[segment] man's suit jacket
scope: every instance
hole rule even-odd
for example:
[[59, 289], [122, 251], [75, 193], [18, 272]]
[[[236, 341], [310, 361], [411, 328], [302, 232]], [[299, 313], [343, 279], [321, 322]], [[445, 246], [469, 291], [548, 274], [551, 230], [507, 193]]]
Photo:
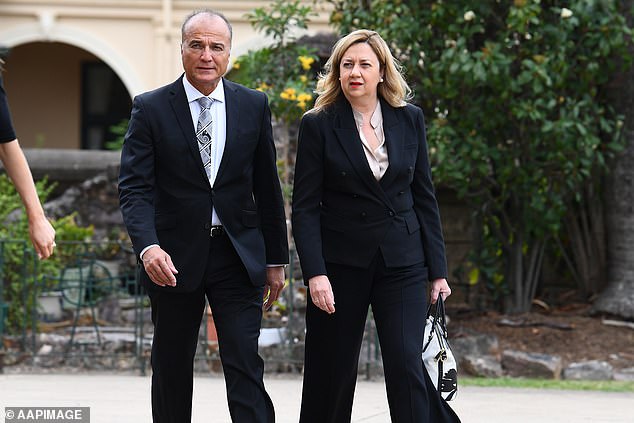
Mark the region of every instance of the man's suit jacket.
[[254, 285], [265, 284], [266, 264], [288, 264], [288, 251], [285, 216], [277, 169], [268, 102], [265, 94], [224, 80], [226, 107], [226, 144], [213, 189], [209, 184], [200, 155], [191, 114], [181, 77], [177, 81], [135, 98], [122, 152], [119, 186], [122, 213], [137, 256], [146, 245], [157, 244], [170, 255], [178, 271], [176, 287], [160, 288], [151, 282], [142, 268], [141, 281], [148, 287], [173, 291], [190, 291], [199, 286], [206, 266], [210, 241], [210, 229], [213, 205], [232, 243], [245, 266]]
[[343, 97], [334, 104], [319, 113], [307, 113], [303, 118], [300, 126], [294, 185], [292, 222], [294, 236], [305, 281], [314, 275], [327, 274], [325, 262], [367, 267], [380, 250], [387, 266], [404, 266], [425, 262], [430, 280], [447, 276], [444, 242], [427, 153], [424, 118], [421, 109], [410, 104], [396, 109], [381, 99], [383, 125], [389, 160], [389, 167], [380, 181], [376, 181], [368, 165], [350, 104]]

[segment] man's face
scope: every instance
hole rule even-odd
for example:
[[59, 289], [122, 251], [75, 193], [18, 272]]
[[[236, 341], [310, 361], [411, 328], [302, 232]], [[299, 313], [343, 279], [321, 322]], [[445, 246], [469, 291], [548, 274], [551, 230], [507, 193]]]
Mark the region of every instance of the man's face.
[[231, 38], [229, 29], [225, 21], [220, 17], [201, 14], [193, 17], [187, 24], [184, 33], [181, 49], [183, 67], [188, 81], [204, 95], [209, 95], [216, 87], [220, 79], [226, 71], [229, 62]]

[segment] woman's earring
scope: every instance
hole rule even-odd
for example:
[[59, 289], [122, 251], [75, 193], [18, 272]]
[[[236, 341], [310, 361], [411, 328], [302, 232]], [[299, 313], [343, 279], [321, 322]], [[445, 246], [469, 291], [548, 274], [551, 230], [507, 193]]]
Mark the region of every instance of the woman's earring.
[[379, 82], [384, 82], [384, 79], [381, 77]]

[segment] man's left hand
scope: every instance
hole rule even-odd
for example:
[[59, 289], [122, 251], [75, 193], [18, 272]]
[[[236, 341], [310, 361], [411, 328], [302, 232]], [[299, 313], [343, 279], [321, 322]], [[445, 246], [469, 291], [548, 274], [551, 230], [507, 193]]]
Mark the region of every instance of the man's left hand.
[[284, 288], [285, 282], [284, 266], [276, 266], [274, 267], [267, 267], [266, 273], [267, 275], [264, 293], [264, 297], [265, 301], [263, 305], [263, 309], [266, 310], [270, 309], [274, 302], [278, 299], [280, 294]]

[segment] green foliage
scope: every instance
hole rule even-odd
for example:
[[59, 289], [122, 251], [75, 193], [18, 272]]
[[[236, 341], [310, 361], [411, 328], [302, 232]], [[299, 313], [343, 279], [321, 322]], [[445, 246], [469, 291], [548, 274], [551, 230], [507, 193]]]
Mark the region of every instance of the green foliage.
[[[88, 241], [94, 232], [92, 227], [84, 228], [78, 227], [74, 220], [74, 214], [51, 221], [56, 231], [56, 241], [58, 245], [53, 255], [46, 260], [39, 261], [30, 243], [28, 223], [20, 198], [11, 181], [6, 175], [0, 175], [0, 240], [0, 258], [2, 262], [0, 268], [2, 279], [2, 300], [9, 304], [7, 320], [4, 332], [14, 334], [31, 327], [33, 323], [30, 318], [37, 306], [37, 293], [54, 288], [48, 285], [44, 275], [57, 275], [63, 265], [74, 259], [82, 247], [79, 243], [73, 245], [72, 241]], [[54, 185], [49, 185], [45, 179], [36, 183], [36, 188], [41, 202], [45, 201], [50, 192], [54, 189]]]
[[602, 381], [584, 380], [565, 380], [543, 379], [512, 378], [508, 377], [496, 378], [480, 378], [466, 377], [460, 379], [460, 383], [464, 386], [495, 387], [514, 388], [548, 389], [567, 390], [593, 391], [616, 392], [634, 392], [634, 382], [630, 381], [600, 380]]
[[122, 149], [126, 132], [128, 127], [129, 119], [122, 119], [122, 120], [116, 124], [109, 127], [109, 133], [115, 137], [112, 141], [105, 142], [105, 149], [110, 150], [117, 151]]
[[276, 0], [267, 8], [257, 8], [251, 13], [247, 14], [247, 17], [256, 31], [263, 31], [266, 35], [271, 37], [279, 43], [284, 44], [284, 40], [294, 39], [291, 34], [292, 30], [296, 28], [307, 29], [307, 24], [309, 21], [309, 16], [314, 16], [316, 15], [309, 6], [302, 6], [299, 0], [289, 1]]
[[292, 168], [296, 139], [291, 133], [306, 110], [312, 108], [316, 81], [316, 71], [318, 67], [318, 59], [313, 50], [297, 43], [293, 35], [296, 30], [306, 28], [311, 16], [315, 15], [310, 7], [301, 5], [299, 0], [289, 2], [280, 0], [276, 0], [266, 8], [258, 8], [246, 15], [254, 28], [272, 38], [272, 44], [255, 51], [251, 50], [237, 59], [230, 73], [229, 78], [244, 85], [266, 93], [268, 97], [273, 119], [280, 125], [275, 133], [278, 158], [278, 169], [284, 195], [286, 211], [290, 210], [290, 202], [292, 187]]
[[277, 120], [289, 124], [296, 122], [306, 110], [312, 107], [315, 82], [315, 65], [317, 65], [317, 58], [312, 50], [297, 44], [291, 33], [298, 28], [306, 28], [311, 16], [316, 14], [307, 6], [301, 6], [299, 1], [289, 2], [277, 0], [267, 8], [257, 8], [247, 16], [253, 27], [257, 30], [272, 38], [272, 45], [256, 50], [252, 50], [235, 61], [230, 78], [239, 83], [265, 92], [268, 96], [273, 117]]
[[590, 179], [600, 177], [609, 158], [623, 147], [619, 134], [623, 119], [606, 98], [607, 86], [618, 71], [632, 62], [626, 49], [633, 36], [615, 1], [607, 0], [516, 0], [512, 2], [492, 0], [361, 2], [350, 0], [333, 0], [335, 7], [331, 19], [343, 33], [363, 26], [379, 31], [405, 66], [408, 77], [427, 116], [430, 153], [437, 182], [452, 188], [473, 207], [480, 223], [480, 249], [472, 257], [481, 279], [488, 283], [501, 279], [513, 294], [513, 308], [518, 311], [530, 307], [543, 257], [545, 240], [560, 232], [565, 212], [578, 201], [583, 187]]

